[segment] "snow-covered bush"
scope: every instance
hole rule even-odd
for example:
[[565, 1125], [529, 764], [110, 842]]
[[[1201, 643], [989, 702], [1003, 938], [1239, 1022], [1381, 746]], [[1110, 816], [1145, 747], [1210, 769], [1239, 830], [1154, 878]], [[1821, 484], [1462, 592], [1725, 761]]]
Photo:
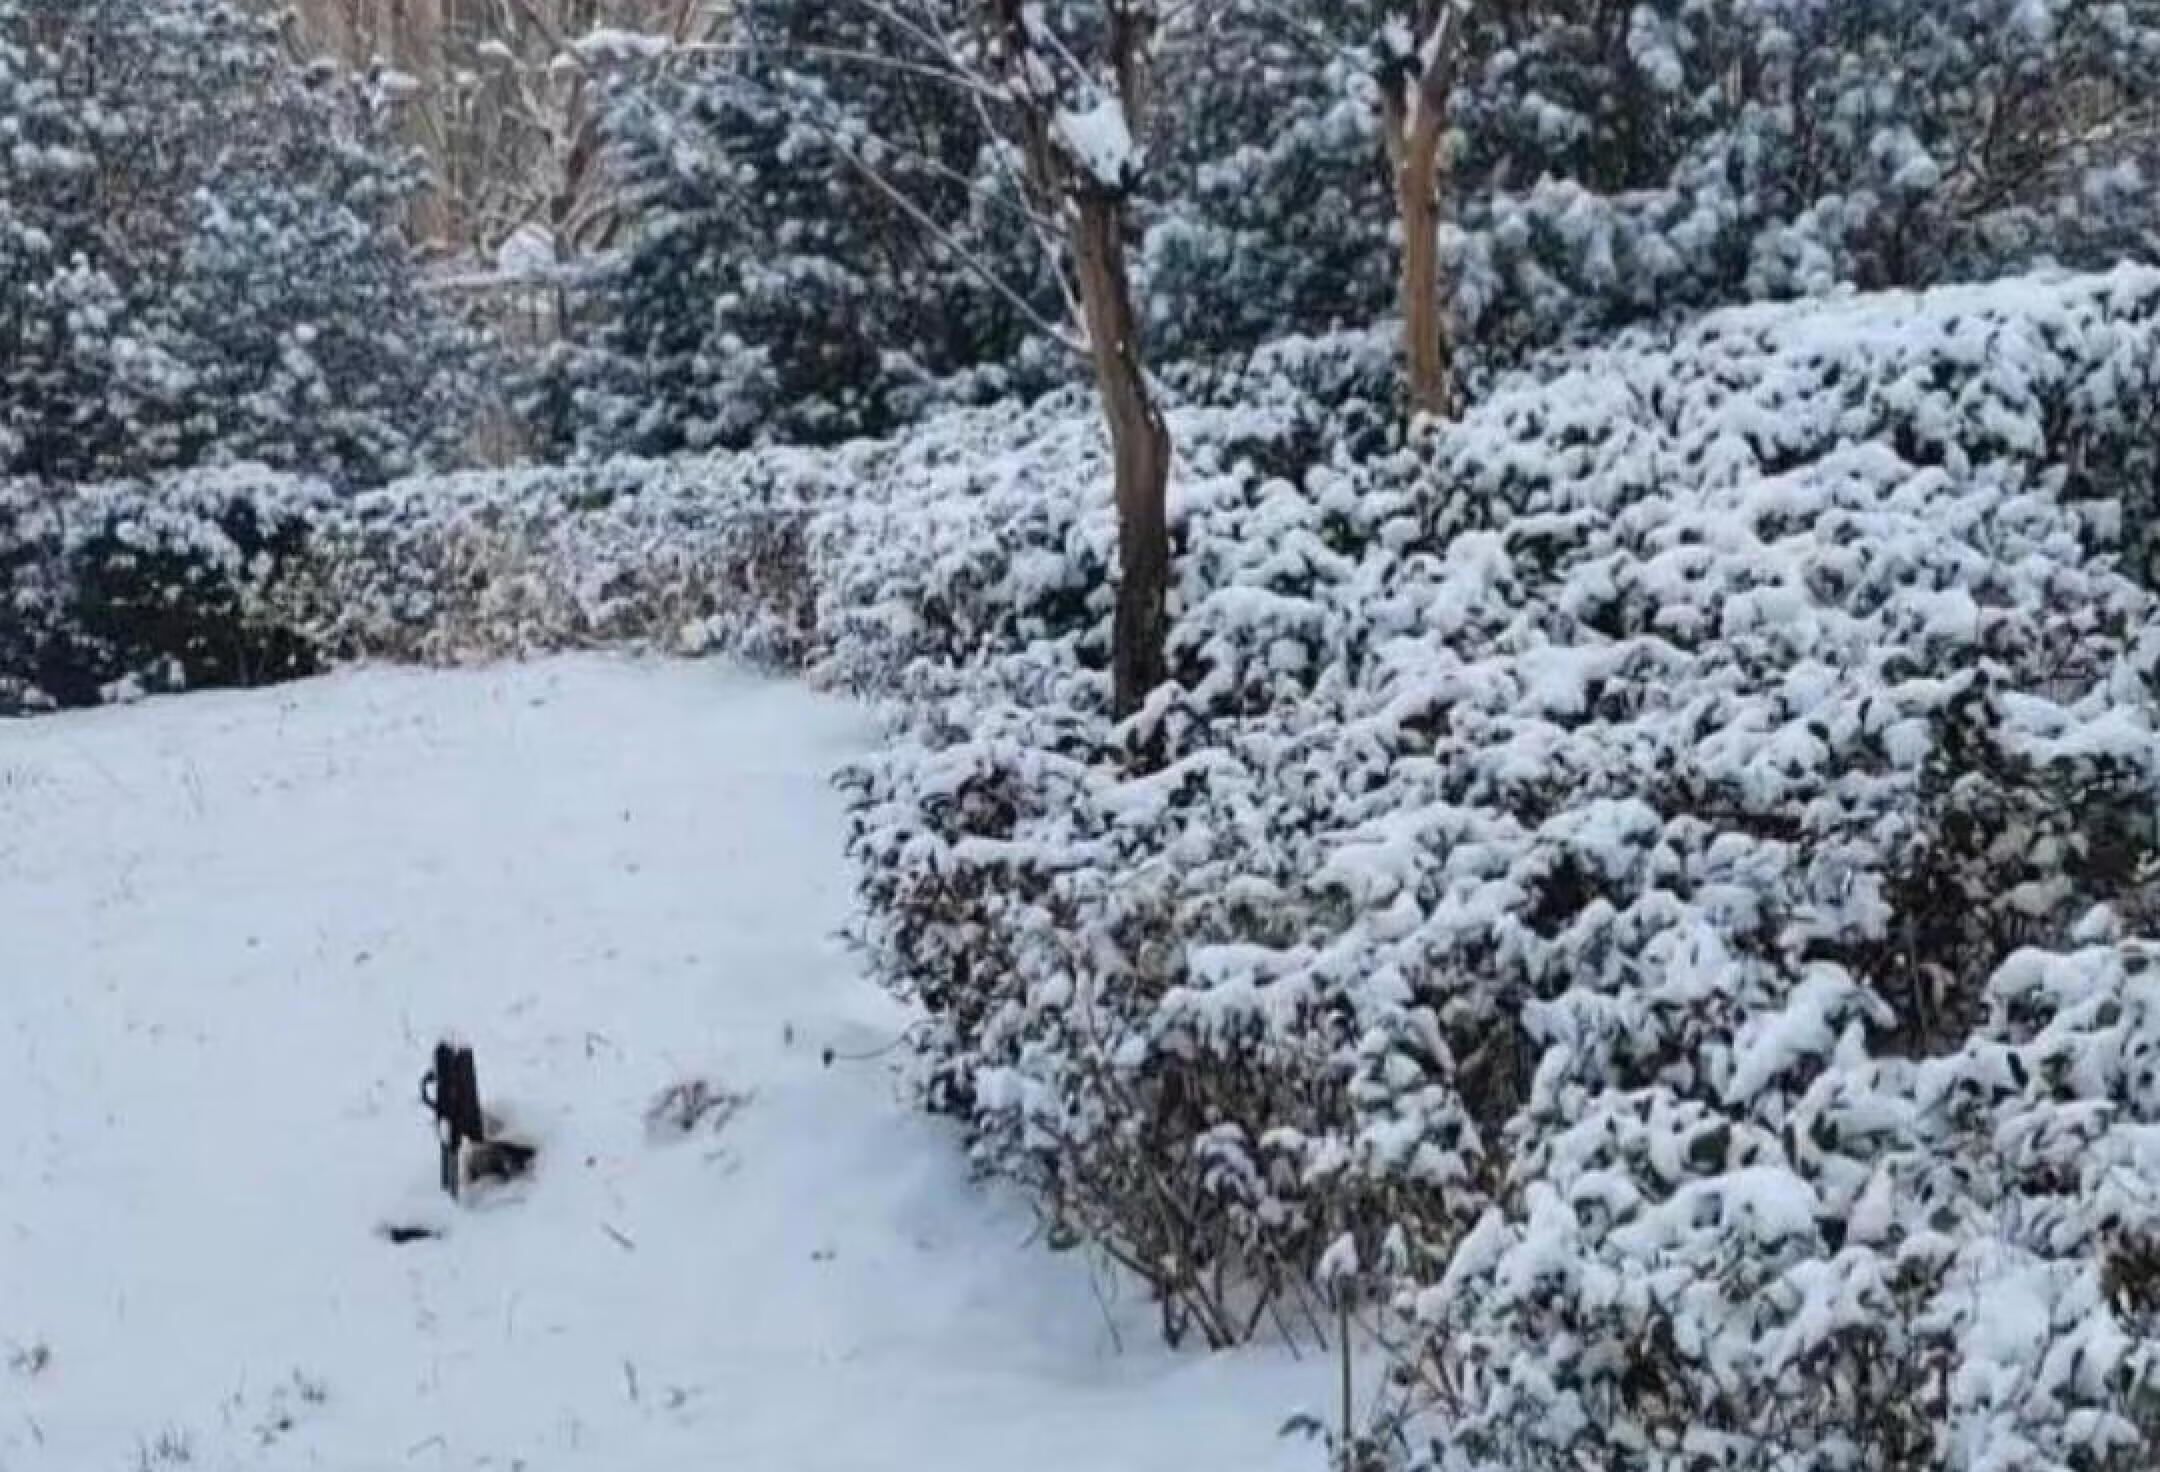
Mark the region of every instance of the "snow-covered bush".
[[309, 528], [328, 497], [322, 487], [255, 469], [192, 472], [151, 482], [117, 482], [82, 488], [51, 488], [29, 480], [0, 483], [0, 714], [58, 704], [76, 706], [153, 690], [270, 682], [312, 672], [319, 664], [316, 644], [278, 612], [306, 552]]
[[316, 530], [311, 596], [316, 636], [339, 656], [450, 664], [579, 647], [638, 644], [690, 653], [727, 652], [762, 662], [796, 667], [809, 657], [816, 619], [807, 548], [812, 516], [845, 471], [849, 453], [776, 450], [669, 462], [620, 460], [576, 467], [415, 478], [352, 499]]
[[881, 648], [909, 713], [905, 738], [852, 774], [867, 953], [879, 976], [929, 1009], [929, 1101], [967, 1121], [980, 1164], [1031, 1181], [1060, 1232], [1090, 1237], [1157, 1287], [1168, 1327], [1222, 1343], [1284, 1315], [1323, 1271], [1394, 1291], [1412, 1408], [1400, 1447], [1443, 1467], [2123, 1466], [2148, 1447], [2154, 1326], [2135, 1298], [2151, 1228], [2135, 1169], [2144, 1114], [2160, 1107], [2142, 1056], [2130, 969], [2153, 922], [2160, 606], [2127, 571], [2151, 511], [2160, 275], [2131, 271], [1721, 313], [1673, 335], [1628, 337], [1509, 380], [1416, 453], [1303, 433], [1290, 402], [1182, 415], [1175, 682], [1134, 722], [1109, 723], [1099, 665], [1108, 514], [1070, 486], [1100, 459], [1030, 422], [1004, 456], [911, 443], [898, 474], [819, 521], [823, 635], [859, 664]]
[[366, 79], [292, 65], [275, 24], [225, 0], [0, 0], [0, 474], [73, 482], [130, 477], [213, 463], [257, 460], [350, 483], [374, 483], [453, 457], [470, 423], [478, 345], [419, 284], [396, 219], [419, 179], [395, 148], [386, 99]]
[[1460, 219], [1450, 238], [1458, 306], [1484, 353], [1509, 339], [1535, 342], [1712, 304], [1969, 280], [2043, 263], [2103, 267], [2133, 252], [2149, 259], [2155, 237], [2153, 171], [2160, 158], [2160, 6], [2149, 0], [1838, 0], [1764, 4], [1751, 0], [1536, 1], [1472, 8], [1471, 58], [1454, 96]]
[[492, 472], [416, 478], [353, 497], [259, 466], [187, 472], [147, 480], [52, 490], [35, 482], [0, 482], [0, 591], [12, 616], [0, 622], [0, 711], [86, 704], [141, 691], [276, 682], [345, 658], [452, 664], [572, 648], [633, 644], [797, 666], [810, 656], [816, 609], [808, 561], [811, 518], [848, 458], [780, 452], [674, 463], [623, 461], [565, 470]]

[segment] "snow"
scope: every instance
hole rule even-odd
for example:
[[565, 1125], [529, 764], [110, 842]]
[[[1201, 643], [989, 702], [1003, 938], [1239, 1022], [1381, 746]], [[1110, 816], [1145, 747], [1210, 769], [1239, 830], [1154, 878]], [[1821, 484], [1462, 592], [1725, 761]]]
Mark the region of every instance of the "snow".
[[668, 37], [613, 27], [599, 27], [576, 39], [572, 48], [578, 59], [589, 64], [655, 60], [672, 48]]
[[555, 266], [559, 257], [553, 234], [542, 226], [529, 223], [520, 226], [504, 239], [495, 253], [495, 269], [500, 277], [517, 278], [547, 275]]
[[[1109, 1284], [1104, 1308], [1080, 1259], [1046, 1254], [1017, 1203], [973, 1184], [951, 1136], [901, 1098], [890, 1058], [820, 1063], [888, 1045], [908, 1022], [830, 937], [847, 909], [841, 805], [826, 772], [872, 739], [855, 707], [717, 667], [580, 657], [452, 675], [363, 671], [265, 693], [195, 696], [0, 727], [0, 1455], [9, 1472], [158, 1465], [384, 1468], [1011, 1468], [1305, 1467], [1311, 1450], [1275, 1437], [1285, 1412], [1325, 1394], [1327, 1367], [1265, 1355], [1179, 1357], [1156, 1347], [1148, 1307]], [[432, 1041], [452, 1029], [476, 1046], [482, 1094], [543, 1150], [534, 1178], [454, 1209], [435, 1194], [432, 1136], [414, 1095]], [[749, 1097], [717, 1131], [656, 1144], [644, 1116], [663, 1089], [696, 1080]], [[444, 1238], [393, 1247], [376, 1229], [395, 1222], [438, 1225]]]
[[1126, 119], [1123, 102], [1111, 93], [1100, 93], [1084, 108], [1060, 110], [1056, 117], [1057, 134], [1066, 152], [1095, 185], [1108, 190], [1120, 190], [1130, 185], [1138, 169], [1138, 150]]
[[416, 77], [399, 69], [383, 68], [371, 73], [371, 80], [380, 95], [387, 100], [396, 101], [406, 100], [418, 95], [424, 90], [424, 84]]

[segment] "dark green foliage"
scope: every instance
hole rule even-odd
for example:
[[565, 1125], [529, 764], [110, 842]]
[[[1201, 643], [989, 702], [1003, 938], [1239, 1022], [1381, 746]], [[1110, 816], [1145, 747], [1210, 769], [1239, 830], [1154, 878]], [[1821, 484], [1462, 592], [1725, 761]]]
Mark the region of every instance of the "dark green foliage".
[[0, 0], [0, 140], [0, 239], [0, 472], [73, 483], [246, 458], [326, 474], [346, 483], [378, 481], [456, 453], [471, 398], [475, 344], [423, 296], [397, 231], [397, 212], [417, 178], [386, 146], [388, 113], [367, 86], [323, 68], [300, 71], [287, 62], [274, 31], [224, 0]]
[[2097, 266], [2156, 245], [2153, 170], [2160, 148], [2151, 117], [2160, 95], [2160, 6], [2149, 1], [1849, 0], [1763, 6], [1746, 0], [1658, 0], [1627, 6], [1536, 0], [1531, 4], [1478, 6], [1471, 73], [1454, 100], [1461, 145], [1458, 299], [1486, 353], [1681, 309], [1737, 300], [1970, 280], [2044, 261]]
[[312, 639], [278, 609], [281, 592], [309, 554], [313, 514], [306, 488], [265, 476], [259, 484], [213, 479], [109, 484], [86, 490], [50, 490], [28, 482], [0, 483], [0, 592], [14, 615], [0, 627], [0, 713], [50, 704], [75, 706], [97, 704], [119, 690], [149, 691], [266, 684], [314, 673], [322, 662]]
[[920, 411], [940, 380], [995, 364], [985, 392], [1043, 377], [1024, 344], [1029, 325], [997, 288], [922, 227], [914, 212], [938, 223], [1004, 285], [1039, 296], [1048, 282], [1013, 195], [985, 173], [983, 120], [959, 84], [930, 75], [939, 63], [866, 9], [758, 0], [739, 8], [739, 50], [620, 78], [608, 107], [606, 137], [635, 224], [628, 243], [583, 294], [572, 347], [557, 352], [527, 389], [528, 408], [545, 416], [550, 438], [596, 452], [655, 454], [774, 441], [827, 442], [884, 431]]
[[1215, 358], [1292, 334], [1368, 325], [1392, 310], [1396, 289], [1395, 251], [1389, 237], [1393, 206], [1366, 41], [1376, 24], [1369, 5], [1288, 7], [1271, 0], [1227, 0], [1178, 10], [1161, 54], [1160, 108], [1151, 149], [1151, 187], [1144, 201], [1144, 303], [1155, 353], [1164, 360]]

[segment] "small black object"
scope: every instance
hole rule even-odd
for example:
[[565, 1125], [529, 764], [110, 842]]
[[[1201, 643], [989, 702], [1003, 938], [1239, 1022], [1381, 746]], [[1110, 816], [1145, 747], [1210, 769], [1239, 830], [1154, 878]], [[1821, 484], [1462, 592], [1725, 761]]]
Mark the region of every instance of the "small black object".
[[420, 1099], [434, 1114], [441, 1153], [441, 1188], [454, 1200], [459, 1196], [461, 1151], [465, 1142], [485, 1143], [485, 1132], [472, 1049], [443, 1042], [436, 1044], [433, 1069], [421, 1078]]
[[499, 1138], [491, 1141], [477, 1142], [466, 1156], [467, 1173], [473, 1181], [487, 1180], [512, 1181], [526, 1174], [536, 1154], [534, 1147], [506, 1139]]

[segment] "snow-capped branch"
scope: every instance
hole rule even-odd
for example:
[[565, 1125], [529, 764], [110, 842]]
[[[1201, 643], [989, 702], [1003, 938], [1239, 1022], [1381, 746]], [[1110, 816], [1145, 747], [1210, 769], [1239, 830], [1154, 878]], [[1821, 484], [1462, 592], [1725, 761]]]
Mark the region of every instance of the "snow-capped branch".
[[657, 60], [669, 52], [676, 44], [670, 37], [612, 27], [599, 27], [574, 40], [569, 49], [580, 61], [589, 65]]
[[1129, 127], [1122, 99], [1103, 92], [1082, 106], [1059, 109], [1055, 115], [1054, 132], [1063, 151], [1095, 188], [1122, 193], [1136, 181], [1140, 167], [1139, 152]]

